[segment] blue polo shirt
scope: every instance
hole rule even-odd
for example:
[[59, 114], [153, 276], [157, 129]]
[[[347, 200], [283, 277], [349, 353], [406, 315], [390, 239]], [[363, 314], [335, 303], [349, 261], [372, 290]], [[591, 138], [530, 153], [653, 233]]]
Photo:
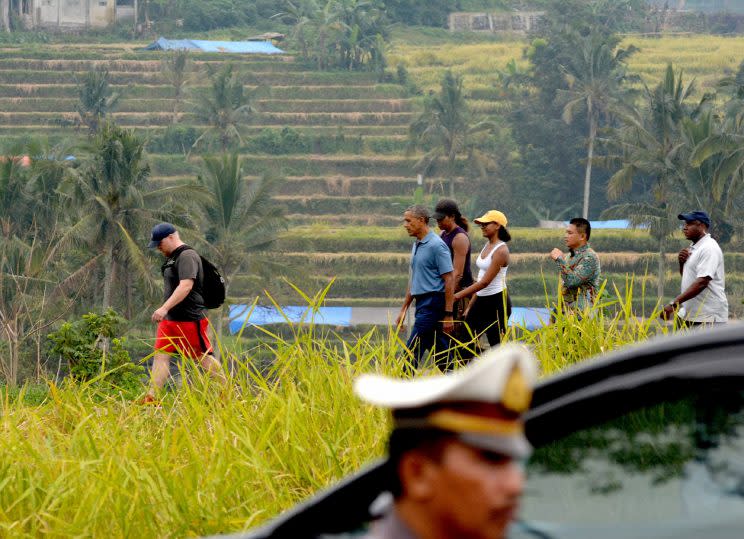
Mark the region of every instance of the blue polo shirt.
[[450, 252], [447, 246], [441, 238], [430, 230], [427, 235], [420, 241], [416, 241], [413, 246], [410, 268], [411, 272], [411, 294], [415, 296], [422, 294], [434, 292], [443, 292], [445, 288], [442, 275], [453, 271], [453, 267]]

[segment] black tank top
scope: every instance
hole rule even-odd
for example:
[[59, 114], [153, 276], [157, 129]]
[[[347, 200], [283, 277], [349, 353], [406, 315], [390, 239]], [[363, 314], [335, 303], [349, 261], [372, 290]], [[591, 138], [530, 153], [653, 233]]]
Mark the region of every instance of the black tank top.
[[452, 247], [452, 243], [456, 235], [461, 233], [465, 235], [468, 240], [468, 247], [462, 277], [459, 283], [456, 283], [455, 288], [456, 290], [463, 289], [473, 284], [473, 279], [470, 264], [471, 266], [471, 244], [466, 231], [461, 226], [457, 226], [451, 231], [453, 232], [442, 231], [441, 238], [446, 244], [450, 251], [452, 259], [454, 259], [454, 252]]

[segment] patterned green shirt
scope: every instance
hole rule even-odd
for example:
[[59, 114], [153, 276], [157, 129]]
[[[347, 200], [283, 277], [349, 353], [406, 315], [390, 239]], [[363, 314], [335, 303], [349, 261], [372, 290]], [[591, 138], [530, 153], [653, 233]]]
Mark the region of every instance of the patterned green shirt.
[[593, 304], [597, 293], [600, 287], [600, 263], [598, 257], [588, 243], [571, 253], [567, 260], [560, 256], [555, 262], [560, 267], [562, 287], [561, 292], [565, 305], [573, 309], [582, 310]]

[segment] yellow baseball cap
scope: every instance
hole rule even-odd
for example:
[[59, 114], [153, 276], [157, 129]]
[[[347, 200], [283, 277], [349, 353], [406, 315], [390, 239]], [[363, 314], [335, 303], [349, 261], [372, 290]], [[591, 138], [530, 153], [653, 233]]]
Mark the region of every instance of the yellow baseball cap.
[[490, 210], [482, 216], [478, 218], [474, 219], [474, 223], [479, 224], [489, 223], [494, 222], [506, 227], [508, 222], [507, 218], [503, 212], [496, 210]]

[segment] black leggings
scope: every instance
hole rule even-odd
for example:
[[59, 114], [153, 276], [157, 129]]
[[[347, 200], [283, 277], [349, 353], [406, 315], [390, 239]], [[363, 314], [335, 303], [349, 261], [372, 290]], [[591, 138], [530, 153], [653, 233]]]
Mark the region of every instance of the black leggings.
[[511, 302], [505, 290], [496, 294], [485, 296], [478, 296], [471, 308], [465, 320], [471, 332], [476, 335], [480, 335], [485, 331], [489, 343], [492, 347], [500, 344], [502, 338], [507, 328], [508, 319], [511, 313]]

